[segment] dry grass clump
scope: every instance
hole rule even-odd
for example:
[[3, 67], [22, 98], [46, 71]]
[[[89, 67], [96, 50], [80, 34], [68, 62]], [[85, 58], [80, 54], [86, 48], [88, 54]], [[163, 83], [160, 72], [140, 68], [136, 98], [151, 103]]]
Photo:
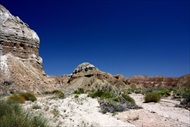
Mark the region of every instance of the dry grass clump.
[[25, 103], [25, 98], [21, 96], [18, 94], [14, 94], [8, 97], [9, 102], [10, 101], [12, 101], [16, 103]]
[[14, 94], [8, 97], [8, 101], [9, 100], [19, 103], [25, 103], [25, 101], [32, 101], [33, 102], [37, 100], [37, 99], [34, 94], [30, 93], [27, 92], [27, 93]]
[[65, 95], [64, 94], [62, 90], [56, 90], [52, 91], [52, 93], [57, 95], [59, 99], [60, 98], [64, 98]]
[[37, 100], [37, 99], [34, 94], [30, 93], [26, 92], [28, 93], [20, 93], [19, 95], [23, 97], [26, 101], [32, 101], [33, 102]]

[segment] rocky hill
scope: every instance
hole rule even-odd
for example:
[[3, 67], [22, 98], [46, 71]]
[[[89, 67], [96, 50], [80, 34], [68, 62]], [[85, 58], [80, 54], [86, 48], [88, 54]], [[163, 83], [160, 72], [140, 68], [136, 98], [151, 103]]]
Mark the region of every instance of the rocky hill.
[[51, 90], [52, 86], [50, 85], [52, 81], [52, 79], [47, 78], [42, 65], [42, 59], [39, 55], [39, 48], [40, 40], [36, 32], [29, 28], [29, 26], [25, 23], [18, 17], [13, 16], [4, 6], [0, 5], [0, 93], [6, 92], [23, 91], [32, 91], [38, 93], [42, 93], [40, 92]]
[[101, 90], [106, 89], [114, 89], [125, 88], [129, 87], [126, 83], [121, 80], [116, 78], [112, 75], [109, 73], [103, 72], [93, 65], [87, 62], [84, 62], [76, 67], [71, 75], [66, 75], [58, 77], [53, 77], [57, 79], [57, 84], [62, 84], [62, 85], [64, 89], [69, 91], [73, 91], [79, 88], [83, 88], [87, 90], [92, 90], [97, 89]]

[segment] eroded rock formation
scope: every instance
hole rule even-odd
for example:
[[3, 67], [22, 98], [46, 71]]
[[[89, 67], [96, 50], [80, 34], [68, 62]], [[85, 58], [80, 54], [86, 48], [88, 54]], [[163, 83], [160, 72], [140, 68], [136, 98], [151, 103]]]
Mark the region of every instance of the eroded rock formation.
[[56, 79], [57, 83], [60, 87], [61, 83], [63, 87], [64, 85], [64, 89], [71, 92], [79, 88], [82, 88], [86, 90], [98, 90], [96, 89], [102, 90], [106, 90], [127, 88], [130, 85], [128, 85], [122, 80], [115, 78], [112, 74], [104, 72], [103, 72], [100, 70], [95, 66], [94, 65], [87, 62], [84, 62], [76, 67], [71, 75], [66, 75], [57, 77], [53, 77]]
[[36, 32], [29, 28], [29, 26], [25, 23], [18, 17], [13, 16], [4, 6], [0, 5], [0, 93], [12, 92], [19, 91], [31, 91], [37, 93], [41, 93], [45, 91], [50, 91], [54, 88], [50, 85], [53, 83], [53, 79], [47, 77], [43, 69], [42, 63], [42, 59], [39, 55], [39, 48], [40, 40]]
[[4, 55], [8, 53], [14, 54], [14, 56], [18, 57], [24, 60], [30, 60], [38, 69], [42, 69], [41, 63], [42, 65], [42, 59], [39, 55], [39, 48], [40, 40], [36, 32], [29, 28], [29, 26], [25, 23], [18, 17], [13, 16], [6, 8], [1, 5], [0, 6], [0, 55]]

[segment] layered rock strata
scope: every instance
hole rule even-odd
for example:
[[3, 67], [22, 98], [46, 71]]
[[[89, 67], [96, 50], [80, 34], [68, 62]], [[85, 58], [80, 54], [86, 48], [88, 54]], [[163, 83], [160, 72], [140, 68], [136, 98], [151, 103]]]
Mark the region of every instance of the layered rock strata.
[[13, 16], [4, 6], [0, 5], [0, 94], [3, 93], [9, 93], [19, 91], [30, 91], [36, 93], [42, 93], [46, 91], [51, 91], [54, 89], [52, 85], [54, 81], [54, 79], [48, 78], [45, 73], [43, 69], [42, 63], [42, 59], [39, 55], [39, 48], [40, 40], [36, 32], [29, 28], [29, 26], [25, 23], [18, 17]]
[[18, 57], [23, 60], [29, 60], [33, 65], [39, 69], [42, 69], [42, 59], [39, 55], [39, 48], [40, 40], [36, 32], [29, 28], [29, 26], [25, 23], [18, 17], [13, 16], [6, 8], [1, 5], [0, 6], [0, 54], [1, 56], [6, 54], [9, 53], [13, 54], [16, 57]]

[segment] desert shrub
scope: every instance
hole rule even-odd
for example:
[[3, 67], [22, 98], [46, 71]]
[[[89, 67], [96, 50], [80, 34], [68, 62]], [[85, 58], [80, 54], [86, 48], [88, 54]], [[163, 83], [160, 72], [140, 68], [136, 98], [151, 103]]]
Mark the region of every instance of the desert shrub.
[[113, 97], [113, 93], [111, 92], [106, 92], [98, 90], [99, 91], [96, 91], [90, 94], [90, 97], [95, 98], [96, 97], [100, 97], [101, 99], [112, 98]]
[[36, 104], [32, 106], [32, 109], [41, 109], [41, 106], [40, 106]]
[[54, 90], [52, 93], [57, 95], [59, 99], [60, 98], [64, 98], [64, 94], [62, 90]]
[[142, 90], [141, 88], [136, 88], [134, 91], [134, 93], [139, 94], [143, 91]]
[[10, 115], [14, 113], [19, 114], [20, 113], [22, 109], [21, 108], [18, 104], [18, 103], [13, 102], [15, 101], [10, 100], [4, 101], [6, 100], [0, 100], [0, 119], [1, 121], [1, 117], [2, 117], [6, 115]]
[[81, 94], [85, 93], [83, 88], [79, 88], [73, 92], [75, 93], [73, 94]]
[[115, 96], [113, 99], [113, 101], [117, 102], [121, 102], [121, 97], [119, 96]]
[[179, 103], [182, 105], [187, 105], [185, 106], [190, 107], [190, 92], [186, 93], [183, 94], [183, 100]]
[[128, 89], [123, 91], [124, 93], [129, 94], [133, 93], [132, 89], [130, 88]]
[[146, 94], [145, 95], [144, 99], [146, 103], [149, 102], [159, 102], [160, 100], [160, 94], [157, 92], [150, 92]]
[[[182, 98], [186, 98], [189, 94], [190, 92], [190, 88], [181, 88], [181, 93], [180, 93], [182, 97]], [[179, 88], [179, 90], [180, 90], [180, 89]]]
[[12, 101], [18, 103], [25, 103], [25, 98], [21, 96], [18, 94], [14, 94], [8, 97], [9, 102], [10, 101]]
[[190, 88], [183, 87], [181, 88], [177, 88], [173, 89], [173, 98], [175, 99], [179, 99], [182, 100], [180, 99], [184, 100], [184, 97], [185, 99], [188, 95], [186, 94], [190, 93]]
[[153, 92], [154, 90], [154, 88], [143, 88], [141, 93], [144, 95], [150, 92]]
[[133, 104], [128, 101], [122, 102], [123, 101], [118, 102], [114, 101], [108, 101], [108, 99], [106, 100], [101, 100], [100, 103], [101, 112], [104, 114], [108, 112], [115, 113], [115, 112], [119, 112], [126, 111], [130, 109], [138, 109], [142, 108], [138, 106]]
[[166, 97], [170, 96], [170, 92], [169, 89], [161, 89], [157, 92], [161, 95], [159, 96]]
[[60, 110], [54, 109], [50, 112], [55, 116], [55, 117], [59, 115], [60, 112], [58, 111]]
[[133, 98], [132, 98], [127, 94], [122, 94], [122, 97], [127, 101], [135, 105], [135, 102]]
[[63, 94], [63, 91], [61, 90], [53, 90], [52, 93], [55, 94]]
[[40, 116], [33, 116], [22, 109], [20, 105], [19, 104], [14, 102], [15, 101], [7, 100], [9, 101], [1, 100], [0, 103], [0, 127], [48, 127], [47, 120], [43, 118]]
[[101, 112], [104, 114], [108, 112], [111, 112], [112, 113], [125, 111], [126, 109], [123, 105], [119, 104], [106, 103], [102, 103], [100, 106], [101, 108]]
[[21, 95], [25, 100], [34, 102], [34, 101], [38, 100], [37, 99], [34, 94], [30, 93], [26, 92], [28, 93], [20, 93], [20, 97]]
[[129, 88], [122, 91], [126, 94], [130, 94], [134, 93], [136, 88]]
[[74, 98], [79, 98], [79, 96], [77, 95], [75, 95]]

